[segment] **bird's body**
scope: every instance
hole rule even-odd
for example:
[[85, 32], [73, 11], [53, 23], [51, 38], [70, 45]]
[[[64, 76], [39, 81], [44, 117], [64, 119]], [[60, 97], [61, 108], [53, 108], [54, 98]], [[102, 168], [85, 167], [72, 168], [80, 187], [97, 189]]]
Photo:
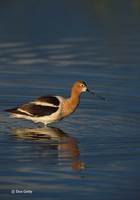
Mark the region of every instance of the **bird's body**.
[[56, 121], [58, 121], [68, 116], [73, 113], [76, 109], [80, 101], [80, 96], [82, 92], [88, 91], [87, 87], [85, 82], [81, 81], [76, 81], [76, 83], [72, 86], [71, 93], [69, 98], [65, 98], [61, 96], [43, 96], [36, 99], [28, 103], [26, 103], [18, 107], [11, 109], [7, 109], [6, 111], [11, 113], [11, 116], [15, 118], [21, 118], [29, 120], [31, 120], [36, 123], [38, 123], [40, 122], [46, 125]]
[[12, 113], [12, 115], [11, 116], [15, 118], [21, 118], [29, 120], [31, 120], [36, 123], [38, 123], [40, 122], [45, 124], [46, 125], [53, 122], [60, 120], [62, 117], [62, 106], [63, 98], [59, 96], [44, 96], [28, 103], [24, 104], [19, 107], [7, 110], [8, 111]]

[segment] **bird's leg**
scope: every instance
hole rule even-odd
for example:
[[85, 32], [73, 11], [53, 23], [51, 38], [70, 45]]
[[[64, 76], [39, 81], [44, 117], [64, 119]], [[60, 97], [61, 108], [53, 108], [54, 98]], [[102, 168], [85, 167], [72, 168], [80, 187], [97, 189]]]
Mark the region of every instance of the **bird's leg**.
[[47, 128], [47, 124], [45, 122], [44, 124], [44, 128]]

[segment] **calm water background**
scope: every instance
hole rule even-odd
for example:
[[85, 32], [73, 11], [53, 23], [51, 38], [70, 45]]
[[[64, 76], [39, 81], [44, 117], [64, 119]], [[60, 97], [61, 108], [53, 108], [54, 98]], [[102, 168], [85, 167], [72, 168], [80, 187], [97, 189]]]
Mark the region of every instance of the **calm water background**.
[[[8, 1], [0, 2], [0, 117], [0, 199], [51, 199], [112, 200], [135, 200], [140, 199], [140, 192], [139, 188], [140, 178], [140, 61], [140, 1], [136, 0], [124, 1], [83, 0], [75, 1], [54, 0]], [[37, 126], [27, 122], [10, 119], [7, 114], [3, 110], [20, 104], [42, 95], [48, 94], [69, 95], [69, 89], [74, 81], [78, 79], [81, 79], [86, 81], [90, 88], [96, 89], [97, 93], [107, 97], [108, 101], [104, 102], [91, 97], [89, 94], [84, 94], [81, 99], [81, 103], [76, 113], [54, 126], [61, 130], [54, 130], [58, 135], [58, 132], [67, 133], [68, 142], [52, 141], [45, 138], [35, 138], [28, 135], [28, 131], [21, 131], [25, 128], [32, 128], [32, 132], [36, 131]], [[33, 194], [11, 194], [11, 189], [16, 190], [32, 190]], [[70, 143], [70, 150], [66, 153], [64, 148], [68, 149]]]

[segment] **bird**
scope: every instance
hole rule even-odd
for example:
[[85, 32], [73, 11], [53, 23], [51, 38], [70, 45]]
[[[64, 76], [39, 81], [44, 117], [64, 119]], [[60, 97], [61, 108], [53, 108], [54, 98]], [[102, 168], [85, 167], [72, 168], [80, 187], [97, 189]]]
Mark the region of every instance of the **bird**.
[[59, 121], [72, 114], [77, 108], [80, 102], [80, 97], [83, 92], [91, 92], [95, 96], [95, 92], [92, 92], [88, 89], [87, 85], [84, 81], [78, 80], [72, 85], [71, 89], [70, 96], [67, 98], [60, 96], [42, 96], [35, 99], [30, 102], [26, 103], [14, 108], [4, 110], [7, 112], [10, 112], [10, 116], [14, 118], [19, 118], [33, 121], [35, 123], [43, 123], [45, 127], [54, 122]]

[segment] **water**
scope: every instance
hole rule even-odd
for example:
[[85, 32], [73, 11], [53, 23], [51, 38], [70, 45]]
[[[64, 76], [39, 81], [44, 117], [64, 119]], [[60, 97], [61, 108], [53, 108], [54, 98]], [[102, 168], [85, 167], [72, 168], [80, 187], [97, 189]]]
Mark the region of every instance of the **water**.
[[[113, 2], [109, 1], [45, 1], [17, 1], [2, 3], [0, 9], [0, 74], [0, 149], [0, 195], [2, 199], [66, 199], [125, 200], [140, 199], [139, 185], [140, 177], [140, 138], [139, 134], [140, 130], [140, 41], [140, 5], [138, 0]], [[3, 110], [31, 100], [38, 96], [48, 94], [69, 95], [69, 90], [74, 81], [81, 79], [86, 81], [89, 87], [107, 98], [105, 102], [92, 97], [89, 93], [82, 95], [80, 106], [74, 115], [52, 126], [57, 128], [47, 129], [41, 128], [29, 122], [12, 119]], [[12, 194], [15, 190], [16, 194]]]

